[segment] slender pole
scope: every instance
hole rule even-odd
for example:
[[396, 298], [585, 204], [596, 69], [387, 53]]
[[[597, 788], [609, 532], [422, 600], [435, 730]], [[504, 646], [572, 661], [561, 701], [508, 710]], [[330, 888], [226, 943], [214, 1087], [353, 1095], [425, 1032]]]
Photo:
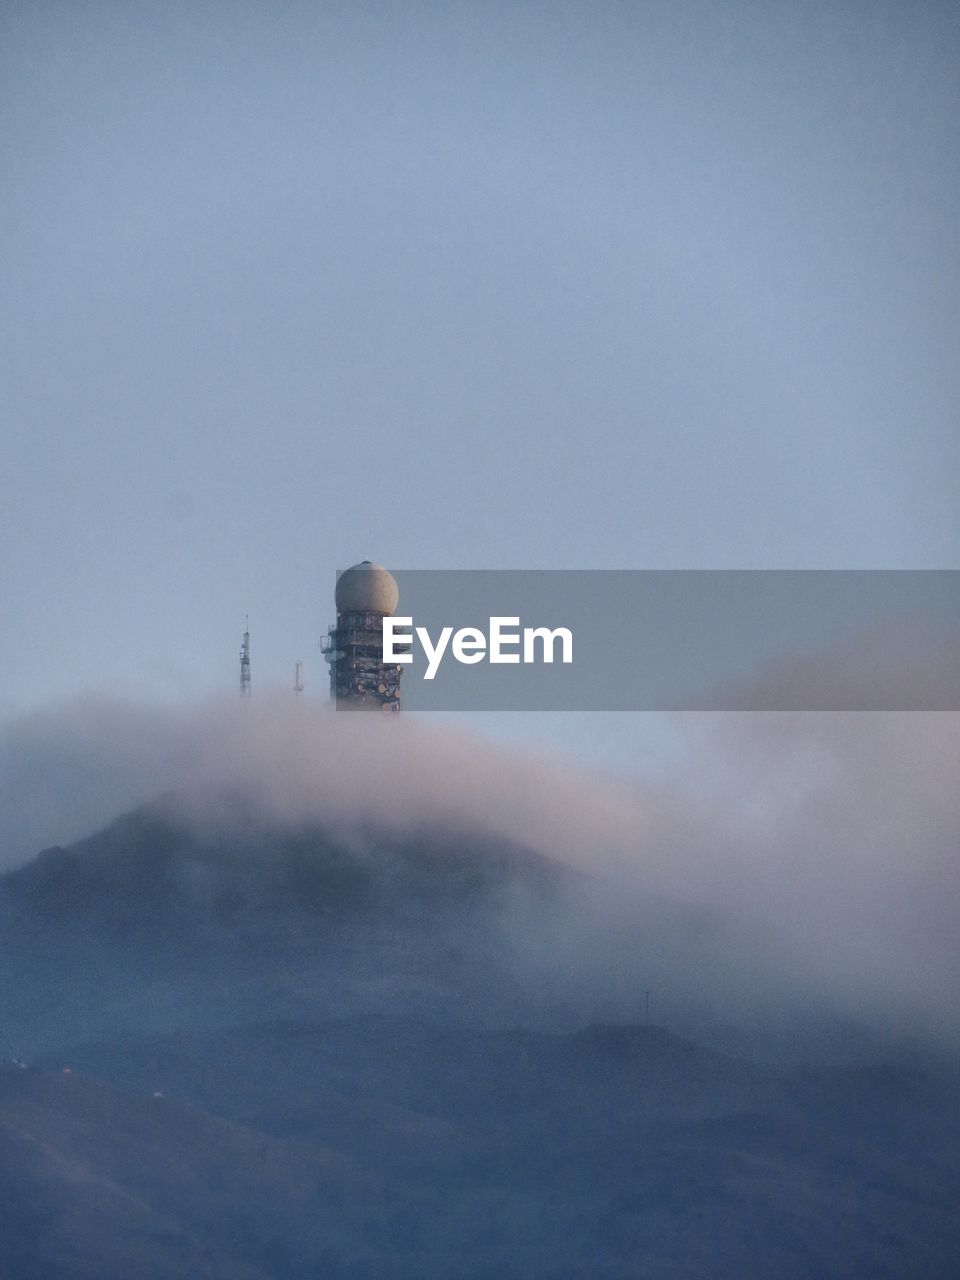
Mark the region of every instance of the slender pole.
[[251, 685], [250, 641], [249, 620], [247, 617], [240, 653], [240, 691], [241, 697], [249, 696]]

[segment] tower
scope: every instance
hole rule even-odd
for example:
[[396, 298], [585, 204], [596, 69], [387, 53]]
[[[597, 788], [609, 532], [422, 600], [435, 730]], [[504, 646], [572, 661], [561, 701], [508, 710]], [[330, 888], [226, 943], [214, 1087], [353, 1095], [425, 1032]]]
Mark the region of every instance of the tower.
[[240, 653], [240, 692], [242, 698], [250, 695], [251, 685], [250, 640], [248, 623], [243, 635]]
[[397, 713], [400, 707], [400, 681], [402, 665], [384, 666], [383, 659], [382, 623], [384, 617], [395, 613], [399, 596], [396, 581], [386, 569], [370, 561], [364, 561], [342, 572], [337, 580], [335, 598], [338, 619], [321, 643], [326, 659], [330, 663], [331, 697], [341, 709], [371, 709]]

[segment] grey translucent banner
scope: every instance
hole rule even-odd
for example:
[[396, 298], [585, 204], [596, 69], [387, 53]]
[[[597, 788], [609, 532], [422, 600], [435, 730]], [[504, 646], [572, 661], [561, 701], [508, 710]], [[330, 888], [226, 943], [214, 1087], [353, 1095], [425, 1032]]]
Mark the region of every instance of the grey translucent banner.
[[[412, 662], [403, 667], [403, 707], [418, 710], [960, 710], [960, 571], [513, 571], [395, 570], [400, 593], [397, 616], [412, 618], [412, 625], [394, 626], [401, 638], [412, 634]], [[490, 661], [492, 618], [516, 620], [500, 628], [517, 641], [501, 645], [501, 655], [522, 657], [524, 628], [567, 629], [571, 661], [564, 663], [560, 638], [553, 638], [554, 662], [543, 661], [543, 639], [534, 638], [531, 661]], [[423, 628], [434, 647], [444, 627], [453, 629], [432, 679], [426, 679], [429, 660], [415, 629]], [[454, 656], [455, 632], [474, 627], [480, 636], [462, 636], [458, 651], [473, 660], [469, 665]]]

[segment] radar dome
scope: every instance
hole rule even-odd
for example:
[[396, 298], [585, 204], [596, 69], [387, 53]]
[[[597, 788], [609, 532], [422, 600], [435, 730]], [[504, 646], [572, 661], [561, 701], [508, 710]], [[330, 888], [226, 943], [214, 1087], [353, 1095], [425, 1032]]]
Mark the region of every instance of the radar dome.
[[344, 571], [337, 580], [335, 595], [337, 613], [365, 612], [389, 615], [395, 613], [400, 593], [395, 579], [384, 567], [367, 560]]

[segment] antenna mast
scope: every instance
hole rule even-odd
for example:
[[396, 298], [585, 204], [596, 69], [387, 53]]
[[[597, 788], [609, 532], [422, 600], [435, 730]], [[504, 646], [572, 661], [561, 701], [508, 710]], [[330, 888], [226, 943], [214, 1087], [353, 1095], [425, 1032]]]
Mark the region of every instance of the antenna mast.
[[302, 661], [296, 661], [294, 671], [294, 691], [297, 696], [301, 695], [304, 689], [303, 676], [303, 665]]
[[240, 652], [240, 694], [242, 698], [249, 696], [251, 687], [250, 641], [249, 621], [247, 617], [246, 628], [243, 634], [242, 644]]

